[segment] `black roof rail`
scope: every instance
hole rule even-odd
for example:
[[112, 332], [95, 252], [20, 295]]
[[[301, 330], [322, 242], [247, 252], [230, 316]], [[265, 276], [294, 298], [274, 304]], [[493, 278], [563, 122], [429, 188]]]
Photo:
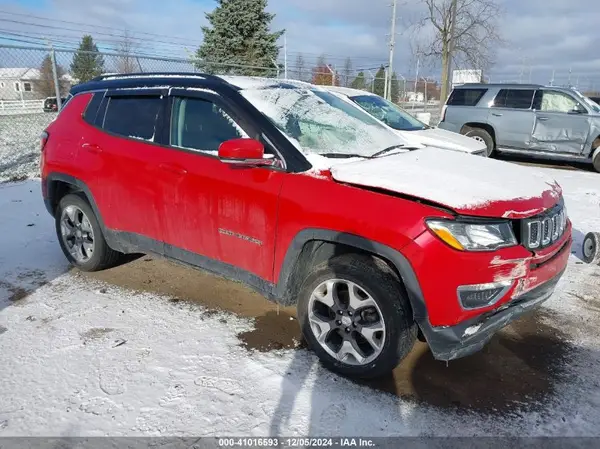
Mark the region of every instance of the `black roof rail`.
[[91, 82], [98, 81], [102, 81], [111, 78], [129, 78], [133, 79], [138, 78], [157, 77], [180, 77], [199, 78], [217, 81], [224, 83], [227, 82], [218, 76], [195, 72], [137, 72], [135, 73], [128, 73], [124, 74], [116, 73], [110, 73], [98, 76], [92, 79]]

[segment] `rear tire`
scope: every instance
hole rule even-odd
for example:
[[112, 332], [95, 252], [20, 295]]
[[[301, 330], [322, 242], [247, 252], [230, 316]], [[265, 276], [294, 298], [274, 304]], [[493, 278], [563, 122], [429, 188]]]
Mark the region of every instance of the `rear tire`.
[[464, 133], [465, 136], [470, 137], [485, 144], [486, 146], [486, 156], [491, 157], [495, 150], [495, 145], [494, 140], [490, 134], [485, 130], [481, 128], [467, 128]]
[[310, 347], [320, 359], [324, 366], [344, 376], [359, 378], [372, 378], [389, 374], [411, 350], [417, 338], [417, 326], [412, 317], [409, 302], [396, 276], [386, 264], [367, 255], [355, 254], [345, 254], [331, 259], [314, 267], [301, 286], [297, 305], [299, 322], [304, 336]]
[[64, 254], [71, 264], [83, 271], [88, 272], [99, 271], [117, 265], [123, 255], [109, 247], [103, 235], [101, 227], [92, 209], [87, 201], [78, 194], [68, 194], [61, 199], [55, 213], [55, 224], [58, 239]]

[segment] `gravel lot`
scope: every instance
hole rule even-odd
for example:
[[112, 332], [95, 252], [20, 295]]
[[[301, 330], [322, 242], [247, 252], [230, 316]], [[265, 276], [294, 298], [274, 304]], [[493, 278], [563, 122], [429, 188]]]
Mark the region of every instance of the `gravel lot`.
[[37, 114], [31, 114], [0, 116], [0, 182], [30, 178], [39, 176], [39, 137], [42, 132], [56, 116], [56, 113], [41, 113]]
[[575, 226], [575, 241], [567, 272], [554, 297], [534, 312], [500, 332], [480, 353], [447, 364], [434, 361], [425, 344], [420, 343], [390, 376], [367, 383], [351, 382], [322, 368], [314, 355], [305, 349], [293, 309], [281, 309], [239, 284], [146, 256], [101, 273], [85, 274], [70, 269], [56, 242], [53, 220], [45, 210], [39, 194], [39, 180], [0, 184], [0, 333], [0, 436], [89, 436], [314, 435], [388, 436], [393, 435], [600, 436], [600, 384], [597, 376], [600, 369], [600, 266], [584, 265], [579, 258], [583, 233], [600, 229], [600, 188], [594, 173], [549, 170], [565, 188], [566, 201]]

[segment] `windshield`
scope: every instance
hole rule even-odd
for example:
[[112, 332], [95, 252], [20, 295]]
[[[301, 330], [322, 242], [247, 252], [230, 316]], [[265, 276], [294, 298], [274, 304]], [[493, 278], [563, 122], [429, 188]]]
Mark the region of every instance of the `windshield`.
[[351, 99], [355, 102], [371, 115], [382, 121], [394, 129], [404, 131], [413, 131], [426, 129], [427, 126], [397, 106], [393, 103], [378, 96], [370, 95], [351, 96]]
[[589, 98], [585, 96], [580, 92], [579, 91], [574, 89], [573, 91], [577, 97], [596, 113], [600, 113], [600, 106], [595, 102]]
[[406, 142], [360, 109], [328, 92], [312, 87], [282, 83], [268, 86], [249, 86], [239, 92], [275, 124], [283, 133], [306, 153], [330, 154], [368, 157], [386, 148], [396, 145], [402, 145]]
[[600, 113], [600, 105], [588, 97], [584, 97], [584, 99], [588, 105], [592, 108], [594, 112], [599, 113]]

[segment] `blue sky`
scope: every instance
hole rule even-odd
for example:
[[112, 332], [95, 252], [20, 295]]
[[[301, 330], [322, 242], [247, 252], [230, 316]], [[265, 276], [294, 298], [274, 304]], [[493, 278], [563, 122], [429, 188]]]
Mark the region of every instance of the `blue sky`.
[[[530, 69], [532, 82], [548, 83], [555, 69], [555, 81], [565, 83], [570, 75], [573, 83], [578, 79], [581, 88], [600, 88], [600, 54], [597, 50], [597, 43], [600, 39], [600, 8], [594, 0], [498, 0], [506, 13], [500, 20], [500, 28], [507, 44], [498, 51], [496, 63], [488, 73], [493, 81], [529, 80]], [[268, 9], [276, 15], [273, 28], [287, 30], [288, 52], [291, 66], [300, 51], [308, 62], [314, 62], [319, 54], [328, 54], [330, 63], [341, 67], [346, 56], [351, 56], [355, 67], [373, 67], [387, 59], [387, 42], [391, 17], [390, 0], [270, 0]], [[4, 11], [129, 30], [139, 39], [140, 50], [181, 57], [195, 50], [202, 39], [201, 27], [205, 22], [204, 14], [216, 5], [212, 0], [0, 0], [0, 11]], [[422, 6], [418, 0], [399, 0], [399, 18], [395, 69], [406, 76], [414, 76], [416, 61], [411, 52], [412, 35], [405, 27], [419, 16]], [[60, 29], [69, 25], [58, 22], [58, 29], [46, 29], [1, 20], [43, 22], [24, 16], [9, 16], [0, 12], [0, 30], [12, 32], [12, 38], [21, 39], [14, 34], [36, 33], [39, 37], [44, 33], [64, 36], [56, 39], [71, 41], [81, 33]], [[153, 33], [171, 37], [161, 40], [180, 43], [180, 47], [162, 44], [142, 33]], [[114, 46], [118, 36], [94, 36], [107, 47]], [[421, 73], [439, 77], [437, 69], [424, 66]], [[87, 26], [90, 33], [101, 30], [108, 34], [119, 32]]]

